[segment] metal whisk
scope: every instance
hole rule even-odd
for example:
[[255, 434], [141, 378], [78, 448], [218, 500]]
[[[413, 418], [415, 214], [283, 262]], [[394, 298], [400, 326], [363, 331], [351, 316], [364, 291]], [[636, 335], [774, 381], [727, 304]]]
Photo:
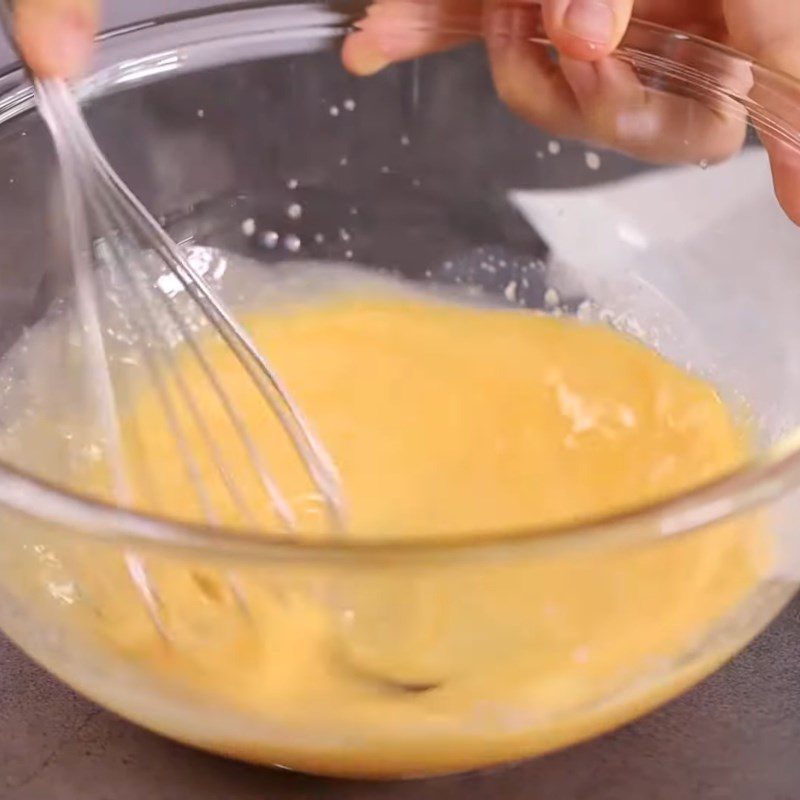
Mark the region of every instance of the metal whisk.
[[[247, 467], [257, 478], [265, 499], [288, 531], [296, 526], [292, 508], [273, 475], [222, 379], [216, 373], [195, 330], [194, 318], [199, 316], [220, 336], [284, 430], [317, 493], [324, 502], [332, 529], [343, 526], [343, 501], [336, 467], [267, 359], [205, 279], [110, 166], [95, 141], [70, 88], [62, 80], [33, 78], [37, 104], [53, 138], [60, 164], [75, 280], [77, 307], [97, 415], [102, 427], [115, 496], [120, 503], [131, 503], [132, 492], [124, 464], [119, 417], [98, 302], [97, 273], [111, 264], [131, 309], [125, 319], [140, 343], [143, 366], [163, 406], [163, 413], [207, 522], [217, 522], [196, 454], [191, 450], [176, 404], [176, 398], [199, 433], [208, 458], [242, 518], [253, 522], [256, 510], [248, 505], [188, 384], [174, 363], [175, 338], [192, 358], [213, 391], [247, 457]], [[166, 637], [157, 590], [141, 557], [126, 553], [127, 569], [158, 630]], [[172, 301], [155, 283], [166, 271], [178, 279], [191, 306], [191, 314]], [[246, 601], [231, 577], [229, 587], [245, 611]], [[166, 381], [172, 381], [173, 391], [167, 390]]]

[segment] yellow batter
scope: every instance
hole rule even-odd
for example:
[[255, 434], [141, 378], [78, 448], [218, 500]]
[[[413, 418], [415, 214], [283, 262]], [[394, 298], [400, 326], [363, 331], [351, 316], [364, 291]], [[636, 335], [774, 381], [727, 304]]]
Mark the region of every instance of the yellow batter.
[[[498, 311], [417, 298], [366, 293], [249, 317], [245, 322], [262, 350], [266, 352], [338, 465], [349, 506], [348, 535], [363, 538], [403, 537], [540, 528], [601, 516], [653, 502], [709, 480], [738, 466], [746, 456], [746, 440], [712, 386], [688, 375], [644, 347], [608, 329], [526, 312]], [[169, 433], [161, 395], [151, 392], [142, 397], [127, 424], [128, 442], [144, 505], [171, 515], [202, 519], [202, 510], [182, 461], [176, 437]], [[325, 531], [320, 505], [274, 419], [234, 358], [218, 343], [206, 351], [284, 491], [292, 496], [302, 530]], [[255, 474], [244, 467], [246, 453], [197, 363], [186, 358], [181, 371], [243, 495], [270, 528], [276, 525]], [[224, 522], [244, 525], [189, 411], [178, 395], [177, 410], [215, 508]]]
[[[332, 774], [389, 776], [464, 769], [542, 752], [621, 723], [682, 689], [728, 654], [722, 645], [698, 662], [679, 663], [752, 589], [763, 566], [765, 546], [755, 526], [737, 524], [641, 547], [565, 549], [547, 552], [517, 550], [447, 566], [422, 561], [343, 568], [342, 564], [255, 563], [234, 575], [217, 562], [150, 560], [171, 645], [166, 647], [132, 592], [119, 554], [102, 550], [82, 555], [80, 582], [94, 614], [75, 603], [71, 613], [101, 647], [135, 665], [197, 716], [191, 725], [167, 703], [145, 707], [92, 686], [85, 690], [145, 724], [192, 743], [262, 762]], [[664, 498], [738, 467], [747, 455], [746, 437], [712, 386], [672, 365], [647, 348], [606, 328], [522, 312], [469, 307], [387, 292], [363, 291], [250, 316], [245, 323], [277, 368], [338, 464], [348, 502], [349, 538], [457, 536], [545, 528], [627, 510]], [[201, 510], [154, 391], [146, 390], [125, 421], [126, 441], [140, 505], [172, 515], [199, 519]], [[221, 347], [209, 354], [293, 502], [304, 537], [330, 537], [318, 498], [245, 377]], [[181, 367], [246, 500], [264, 526], [276, 522], [226, 417], [199, 371], [184, 357]], [[246, 526], [207, 456], [199, 455], [199, 467], [223, 521]], [[203, 454], [202, 434], [189, 426], [189, 447]], [[237, 607], [237, 592], [246, 599], [249, 615]]]

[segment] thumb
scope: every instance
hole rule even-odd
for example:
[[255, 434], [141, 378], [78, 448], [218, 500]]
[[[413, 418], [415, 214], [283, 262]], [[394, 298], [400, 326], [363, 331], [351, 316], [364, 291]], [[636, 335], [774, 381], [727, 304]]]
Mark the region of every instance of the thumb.
[[15, 15], [15, 35], [23, 57], [34, 72], [43, 77], [72, 77], [84, 70], [90, 60], [93, 40], [97, 25], [97, 12], [95, 0], [18, 0]]
[[800, 77], [800, 4], [795, 0], [724, 0], [723, 4], [726, 23], [734, 46], [755, 57], [769, 67]]
[[571, 58], [587, 61], [596, 61], [609, 55], [619, 44], [630, 22], [634, 0], [543, 0], [542, 5], [544, 25], [549, 38], [562, 54]]
[[[767, 67], [800, 79], [800, 2], [796, 0], [724, 0], [725, 17], [733, 46], [753, 56]], [[800, 151], [795, 144], [784, 141], [777, 135], [764, 130], [762, 139], [770, 157], [777, 197], [790, 218], [800, 225]], [[754, 86], [750, 93], [751, 98], [762, 101], [765, 108], [781, 117], [784, 125], [795, 130], [800, 129], [800, 111], [797, 103], [798, 91], [794, 84], [790, 84], [780, 77], [754, 69]]]
[[410, 59], [430, 53], [445, 50], [463, 43], [479, 34], [483, 0], [372, 0], [365, 15], [356, 27], [357, 31], [347, 36], [341, 57], [347, 69], [358, 75], [369, 75], [394, 62]]

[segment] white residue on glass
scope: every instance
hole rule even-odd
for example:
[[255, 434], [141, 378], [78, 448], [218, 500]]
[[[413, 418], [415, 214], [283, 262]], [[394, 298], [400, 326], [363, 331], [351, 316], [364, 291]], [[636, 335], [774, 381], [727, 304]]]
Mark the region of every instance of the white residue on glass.
[[596, 171], [600, 169], [602, 163], [599, 154], [593, 151], [586, 151], [585, 156], [585, 160], [587, 167], [591, 170]]
[[544, 297], [544, 303], [546, 308], [551, 309], [557, 308], [560, 304], [560, 297], [558, 291], [551, 287], [546, 290]]
[[277, 245], [279, 241], [279, 234], [275, 231], [270, 230], [265, 232], [262, 237], [262, 242], [266, 247], [270, 249], [274, 249]]
[[584, 300], [579, 305], [576, 312], [576, 315], [579, 320], [583, 322], [588, 322], [592, 321], [594, 314], [593, 303], [589, 300]]
[[294, 234], [289, 234], [284, 237], [284, 245], [285, 249], [289, 251], [294, 253], [299, 252], [302, 246], [302, 242], [298, 236]]

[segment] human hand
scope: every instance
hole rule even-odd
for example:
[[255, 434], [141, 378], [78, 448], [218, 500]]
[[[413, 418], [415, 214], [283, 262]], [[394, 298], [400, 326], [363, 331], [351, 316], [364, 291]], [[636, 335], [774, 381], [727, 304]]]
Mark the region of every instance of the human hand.
[[95, 0], [15, 0], [15, 36], [23, 57], [34, 72], [44, 77], [71, 77], [80, 73], [86, 66], [90, 58], [94, 36], [97, 26], [97, 8]]
[[[343, 53], [344, 65], [357, 74], [370, 74], [394, 62], [453, 46], [471, 37], [444, 36], [435, 32], [437, 20], [457, 20], [465, 30], [484, 30], [498, 93], [511, 108], [526, 119], [562, 135], [590, 139], [641, 158], [659, 162], [722, 160], [740, 149], [746, 130], [742, 118], [723, 114], [691, 99], [646, 91], [630, 66], [608, 57], [618, 45], [633, 15], [721, 41], [751, 54], [767, 66], [800, 78], [800, 3], [793, 0], [535, 0], [375, 0], [359, 31], [348, 38]], [[17, 0], [15, 23], [17, 41], [27, 62], [39, 75], [68, 77], [79, 73], [87, 63], [97, 22], [96, 0]], [[790, 217], [800, 224], [800, 154], [774, 139], [766, 138], [778, 197]], [[541, 48], [529, 46], [524, 39], [533, 18], [529, 9], [541, 4], [545, 30], [561, 54], [556, 67]], [[751, 74], [732, 77], [752, 84]]]
[[[374, 73], [391, 63], [452, 47], [476, 37], [467, 32], [476, 31], [485, 38], [497, 92], [516, 114], [558, 135], [596, 142], [645, 160], [661, 163], [719, 161], [737, 153], [745, 140], [745, 113], [724, 113], [707, 103], [669, 92], [655, 92], [645, 87], [632, 66], [610, 56], [622, 40], [632, 15], [722, 42], [749, 54], [771, 68], [800, 78], [800, 3], [796, 0], [543, 0], [375, 0], [357, 32], [348, 37], [342, 55], [345, 66], [359, 76]], [[763, 137], [771, 159], [777, 196], [789, 216], [800, 225], [800, 153], [771, 137]], [[758, 93], [751, 68], [723, 76], [725, 84], [743, 95]], [[535, 34], [539, 5], [545, 31], [560, 53], [557, 65], [542, 48], [527, 41]], [[441, 34], [446, 23], [464, 35]]]

